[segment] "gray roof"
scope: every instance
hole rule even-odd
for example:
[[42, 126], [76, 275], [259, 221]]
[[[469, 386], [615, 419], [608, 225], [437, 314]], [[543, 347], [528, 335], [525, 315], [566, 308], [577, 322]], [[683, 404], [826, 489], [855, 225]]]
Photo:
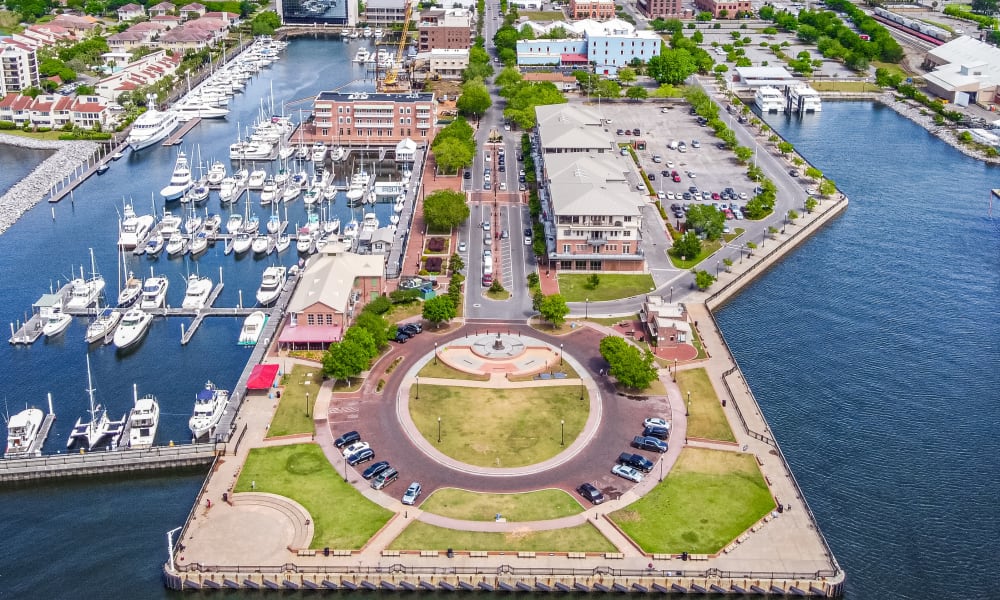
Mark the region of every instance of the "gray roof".
[[385, 278], [384, 258], [356, 254], [346, 251], [343, 245], [333, 242], [327, 245], [321, 253], [313, 257], [302, 274], [293, 294], [288, 307], [288, 312], [301, 312], [317, 303], [321, 303], [341, 313], [345, 313], [348, 309], [350, 296], [354, 286], [355, 279], [359, 277], [374, 277]]
[[641, 216], [640, 207], [646, 200], [630, 188], [626, 175], [629, 166], [619, 154], [546, 154], [545, 163], [553, 209], [556, 215], [627, 216]]
[[614, 149], [614, 141], [610, 132], [606, 131], [599, 114], [587, 108], [568, 104], [539, 106], [535, 107], [541, 146], [547, 150], [558, 149], [573, 149], [577, 150], [596, 149]]
[[366, 9], [404, 9], [408, 0], [369, 0], [366, 4]]

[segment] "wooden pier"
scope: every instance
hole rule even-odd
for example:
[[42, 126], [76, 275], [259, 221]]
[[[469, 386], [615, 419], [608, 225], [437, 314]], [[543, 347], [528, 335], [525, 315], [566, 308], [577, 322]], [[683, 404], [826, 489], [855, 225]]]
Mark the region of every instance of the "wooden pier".
[[[51, 203], [58, 203], [68, 195], [72, 194], [75, 189], [97, 171], [100, 166], [113, 161], [112, 156], [127, 147], [127, 144], [123, 143], [112, 149], [108, 150], [106, 146], [100, 146], [98, 151], [95, 156], [88, 160], [87, 164], [83, 165], [83, 169], [77, 176], [76, 171], [67, 178], [53, 186], [49, 193], [49, 197], [48, 201]], [[92, 164], [89, 160], [93, 160]]]
[[0, 461], [0, 482], [32, 481], [65, 477], [76, 477], [139, 471], [174, 469], [212, 464], [216, 457], [217, 451], [214, 444], [187, 444], [172, 446], [157, 446], [147, 449], [124, 449], [50, 455], [33, 458], [13, 459]]
[[200, 117], [195, 117], [182, 125], [182, 127], [170, 135], [167, 139], [162, 142], [162, 146], [173, 146], [182, 143], [184, 136], [200, 123], [201, 119]]
[[220, 294], [225, 284], [220, 281], [213, 289], [203, 309], [199, 310], [189, 327], [185, 331], [182, 326], [181, 344], [186, 345], [191, 339], [198, 328], [204, 320], [212, 306]]
[[[11, 326], [12, 335], [8, 342], [13, 345], [29, 345], [35, 342], [42, 334], [43, 323], [40, 311], [34, 309], [38, 305], [37, 301], [33, 307], [32, 314], [24, 323], [19, 325], [12, 323]], [[73, 286], [69, 283], [66, 283], [57, 291], [52, 294], [59, 297], [63, 302], [70, 293]]]

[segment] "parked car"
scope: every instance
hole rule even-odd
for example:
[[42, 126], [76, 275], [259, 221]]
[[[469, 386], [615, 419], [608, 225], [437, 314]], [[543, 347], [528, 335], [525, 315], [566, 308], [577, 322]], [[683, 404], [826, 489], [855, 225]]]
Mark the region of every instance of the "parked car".
[[655, 173], [650, 172], [650, 173], [647, 174], [648, 179], [651, 181], [655, 181], [656, 177]]
[[652, 157], [652, 161], [655, 163], [661, 163], [662, 161], [662, 157], [659, 155], [653, 155]]
[[397, 479], [399, 475], [398, 471], [395, 468], [389, 467], [384, 470], [372, 480], [371, 485], [372, 488], [378, 490], [382, 489]]
[[604, 494], [591, 483], [582, 483], [577, 489], [577, 491], [581, 496], [595, 505], [603, 503], [605, 499]]
[[485, 232], [489, 232], [491, 230], [491, 226], [489, 221], [484, 221], [482, 224], [482, 228]]
[[639, 128], [635, 128], [632, 130], [632, 134], [635, 136], [639, 136], [641, 133]]
[[653, 437], [637, 436], [633, 438], [632, 445], [638, 449], [662, 453], [665, 453], [668, 449], [667, 443]]
[[642, 482], [642, 474], [632, 467], [630, 466], [619, 464], [617, 464], [612, 467], [611, 471], [613, 474], [636, 483]]
[[349, 465], [354, 466], [374, 459], [375, 455], [374, 451], [369, 448], [365, 448], [347, 457], [347, 461]]
[[458, 247], [458, 252], [462, 253], [466, 252], [467, 248], [466, 242], [462, 241], [464, 242], [459, 242]]
[[422, 489], [420, 483], [413, 481], [407, 489], [402, 498], [402, 503], [405, 505], [413, 505], [421, 493]]
[[393, 341], [400, 344], [406, 343], [410, 337], [410, 336], [403, 332], [397, 330], [397, 334], [394, 336]]
[[467, 170], [465, 170], [463, 174], [463, 178], [466, 179], [471, 179], [472, 175], [471, 171]]
[[618, 458], [618, 463], [624, 465], [630, 466], [640, 471], [648, 473], [652, 470], [654, 465], [653, 462], [638, 454], [628, 453], [622, 453]]
[[379, 461], [369, 466], [362, 474], [363, 478], [367, 480], [371, 479], [391, 467], [388, 461]]
[[361, 437], [358, 431], [349, 431], [336, 438], [335, 445], [338, 448], [342, 448], [351, 444], [361, 441]]
[[664, 440], [668, 439], [669, 435], [669, 429], [665, 427], [645, 427], [642, 433], [642, 436], [647, 437], [653, 437], [659, 439]]
[[347, 446], [342, 450], [343, 456], [347, 457], [360, 451], [366, 449], [370, 448], [370, 444], [366, 442], [362, 441], [358, 441]]

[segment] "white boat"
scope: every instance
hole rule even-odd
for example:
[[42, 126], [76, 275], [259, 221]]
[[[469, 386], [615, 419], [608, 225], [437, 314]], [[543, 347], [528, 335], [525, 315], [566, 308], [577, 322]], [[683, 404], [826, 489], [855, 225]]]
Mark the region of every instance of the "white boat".
[[245, 320], [241, 329], [238, 344], [245, 346], [251, 346], [256, 345], [262, 333], [264, 327], [268, 319], [267, 315], [262, 311], [253, 311]]
[[4, 457], [10, 459], [23, 458], [40, 455], [40, 448], [32, 452], [32, 447], [35, 443], [39, 434], [44, 418], [44, 414], [42, 410], [35, 408], [27, 408], [11, 416], [7, 423], [7, 443]]
[[169, 285], [169, 281], [166, 277], [160, 276], [153, 276], [144, 280], [142, 295], [140, 301], [139, 308], [143, 310], [147, 310], [159, 308], [164, 305], [166, 295]]
[[107, 440], [114, 444], [121, 433], [124, 423], [124, 418], [120, 421], [112, 421], [108, 418], [106, 410], [99, 405], [94, 404], [94, 390], [92, 382], [89, 359], [88, 355], [87, 360], [89, 408], [90, 421], [84, 422], [82, 418], [78, 418], [69, 436], [67, 443], [67, 448], [71, 448], [77, 444], [88, 450], [92, 450]]
[[185, 122], [194, 118], [209, 119], [217, 119], [224, 118], [230, 113], [229, 109], [214, 105], [208, 102], [198, 98], [192, 98], [176, 103], [171, 109], [176, 115], [177, 120], [181, 122]]
[[378, 229], [380, 224], [379, 220], [374, 212], [365, 213], [362, 220], [360, 228], [360, 233], [372, 233]]
[[393, 207], [393, 211], [396, 213], [401, 213], [405, 206], [405, 197], [401, 195], [397, 199]]
[[238, 142], [230, 145], [230, 160], [254, 160], [269, 159], [273, 150], [274, 145], [262, 140], [249, 140]]
[[380, 28], [375, 28], [373, 34], [376, 39], [380, 39], [383, 37], [384, 33], [382, 29]]
[[256, 214], [252, 214], [247, 218], [245, 218], [241, 231], [252, 234], [256, 234], [259, 229], [259, 218]]
[[233, 251], [237, 254], [241, 254], [245, 253], [251, 249], [254, 237], [251, 233], [240, 231], [242, 232], [237, 233], [233, 241]]
[[145, 254], [155, 258], [163, 249], [165, 244], [165, 241], [162, 235], [158, 233], [155, 233], [150, 236], [146, 243], [145, 250]]
[[123, 212], [123, 218], [121, 222], [118, 246], [128, 250], [134, 249], [139, 243], [145, 239], [155, 222], [155, 218], [151, 215], [136, 215], [131, 203], [126, 203]]
[[158, 402], [154, 396], [150, 394], [134, 401], [134, 405], [128, 417], [128, 427], [129, 435], [127, 444], [130, 449], [139, 449], [150, 448], [153, 444], [157, 430], [160, 413]]
[[183, 195], [181, 200], [186, 203], [189, 202], [201, 203], [207, 200], [210, 194], [210, 189], [208, 183], [205, 181], [196, 181], [190, 189]]
[[268, 306], [278, 299], [284, 286], [286, 281], [287, 269], [283, 266], [269, 266], [264, 271], [262, 275], [262, 282], [256, 294], [256, 298], [259, 305], [264, 306]]
[[188, 277], [186, 291], [182, 304], [182, 308], [189, 310], [199, 310], [205, 307], [213, 288], [213, 281], [208, 277], [201, 277], [196, 274], [193, 274]]
[[207, 214], [203, 223], [203, 231], [210, 240], [214, 240], [218, 232], [221, 225], [221, 215], [214, 213], [210, 214]]
[[189, 427], [195, 439], [200, 438], [211, 433], [219, 422], [224, 413], [229, 400], [229, 391], [218, 389], [210, 380], [201, 391], [197, 394], [193, 414], [189, 421]]
[[327, 150], [327, 146], [321, 142], [317, 142], [312, 146], [311, 153], [311, 158], [313, 162], [318, 163], [322, 163], [325, 157]]
[[343, 238], [352, 239], [358, 236], [358, 232], [359, 226], [358, 222], [354, 218], [344, 226], [342, 234]]
[[297, 233], [296, 248], [298, 252], [305, 254], [311, 252], [313, 248], [313, 232], [304, 227], [299, 229]]
[[111, 155], [111, 159], [115, 161], [116, 161], [124, 157], [124, 152], [121, 150], [117, 151]]
[[251, 189], [262, 189], [265, 183], [267, 176], [267, 172], [262, 169], [256, 169], [251, 172], [248, 181], [248, 187]]
[[390, 215], [389, 220], [391, 225], [395, 226], [399, 223], [400, 219], [399, 215], [397, 214], [394, 214]]
[[81, 266], [81, 277], [74, 279], [71, 283], [71, 288], [70, 295], [65, 304], [66, 308], [71, 309], [81, 309], [90, 307], [97, 302], [106, 285], [103, 276], [97, 273], [94, 258], [93, 250], [90, 249], [92, 268], [92, 273], [90, 279], [84, 279]]
[[759, 87], [755, 93], [754, 102], [762, 113], [773, 113], [785, 111], [785, 100], [780, 90], [776, 87], [764, 85]]
[[305, 188], [308, 184], [308, 175], [304, 170], [300, 170], [291, 176], [290, 180], [289, 185], [301, 188]]
[[274, 178], [269, 176], [263, 185], [260, 198], [261, 204], [265, 206], [270, 204], [275, 201], [278, 189], [278, 185]]
[[152, 315], [134, 306], [126, 312], [114, 334], [113, 341], [116, 348], [124, 350], [136, 344], [142, 340], [148, 331], [153, 319]]
[[288, 249], [291, 243], [291, 239], [289, 235], [285, 234], [280, 234], [276, 239], [275, 248], [276, 252], [281, 253]]
[[301, 192], [302, 187], [289, 183], [284, 189], [282, 193], [281, 200], [286, 203], [294, 201], [298, 196]]
[[43, 310], [41, 315], [42, 323], [42, 332], [47, 337], [54, 337], [60, 335], [68, 328], [72, 321], [72, 316], [64, 312], [61, 304], [55, 304]]
[[310, 206], [315, 204], [321, 200], [322, 194], [320, 188], [314, 187], [310, 187], [305, 193], [303, 197], [303, 201], [306, 206]]
[[309, 147], [305, 145], [301, 145], [296, 148], [295, 155], [297, 159], [304, 160], [309, 157]]
[[353, 60], [358, 63], [364, 64], [369, 61], [370, 54], [368, 50], [364, 48], [360, 48], [357, 52]]
[[363, 30], [363, 36], [366, 38], [370, 38], [372, 35], [373, 31], [371, 27], [365, 27]]
[[190, 235], [195, 233], [201, 230], [204, 220], [201, 216], [192, 210], [191, 214], [187, 218], [184, 223], [184, 231]]
[[168, 256], [174, 257], [185, 254], [187, 251], [187, 240], [180, 231], [175, 231], [166, 242], [166, 249]]
[[333, 150], [331, 152], [331, 160], [335, 161], [335, 162], [343, 160], [346, 156], [346, 151], [343, 146], [338, 146]]
[[352, 181], [346, 193], [346, 197], [349, 205], [354, 206], [361, 203], [363, 199], [365, 189], [364, 186], [359, 183]]
[[[141, 150], [154, 144], [166, 138], [176, 127], [178, 123], [176, 116], [173, 112], [169, 111], [162, 112], [156, 109], [155, 105], [136, 119], [133, 123], [126, 141], [133, 151]], [[154, 97], [151, 102], [156, 102]]]
[[273, 179], [275, 183], [278, 187], [284, 186], [288, 182], [290, 178], [290, 174], [287, 170], [282, 168], [274, 175]]
[[161, 196], [168, 201], [179, 199], [185, 192], [193, 186], [192, 173], [185, 153], [180, 151], [175, 162], [175, 166], [169, 184], [160, 191]]
[[238, 188], [244, 187], [248, 184], [249, 176], [249, 171], [245, 168], [241, 168], [234, 172], [233, 176], [236, 184]]
[[189, 251], [192, 257], [196, 256], [207, 250], [209, 243], [209, 236], [207, 232], [203, 231], [200, 231], [193, 235], [190, 241], [189, 247]]
[[335, 217], [330, 220], [324, 221], [322, 228], [323, 232], [327, 234], [334, 234], [338, 233], [340, 228], [341, 224], [339, 217]]
[[234, 213], [229, 216], [226, 226], [226, 231], [231, 234], [235, 234], [239, 232], [242, 228], [244, 219], [242, 214]]
[[226, 177], [221, 181], [219, 193], [220, 201], [224, 203], [230, 203], [236, 200], [240, 188], [237, 185], [237, 180], [233, 177]]
[[281, 217], [277, 214], [272, 214], [268, 219], [265, 227], [267, 232], [271, 234], [279, 233], [278, 232], [281, 227]]
[[822, 101], [818, 92], [807, 84], [796, 84], [789, 87], [789, 96], [791, 111], [796, 112], [805, 113], [822, 111]]
[[142, 283], [141, 279], [134, 277], [134, 274], [130, 272], [127, 277], [125, 283], [118, 295], [117, 304], [118, 308], [127, 308], [136, 302], [141, 295], [142, 289]]
[[274, 241], [272, 237], [268, 235], [259, 235], [254, 237], [251, 244], [251, 248], [254, 254], [259, 255], [265, 255], [270, 253], [274, 247]]
[[93, 343], [105, 340], [115, 329], [121, 320], [123, 314], [119, 311], [111, 308], [104, 308], [88, 326], [86, 332], [85, 337], [86, 343]]
[[218, 185], [227, 177], [227, 172], [224, 164], [220, 161], [214, 161], [211, 165], [207, 172], [207, 180], [208, 184], [213, 186]]

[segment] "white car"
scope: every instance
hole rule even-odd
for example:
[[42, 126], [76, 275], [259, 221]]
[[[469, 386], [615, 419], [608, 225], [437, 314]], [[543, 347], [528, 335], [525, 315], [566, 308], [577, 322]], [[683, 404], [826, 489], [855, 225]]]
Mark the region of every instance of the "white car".
[[664, 162], [665, 168], [672, 169], [674, 168], [674, 164], [672, 161], [668, 160]]
[[690, 179], [691, 178], [696, 178], [696, 176], [695, 172], [691, 171], [688, 171], [687, 173]]
[[506, 183], [504, 182], [500, 182], [499, 186], [499, 190], [502, 191], [506, 191], [507, 189]]
[[642, 482], [643, 475], [635, 469], [629, 466], [618, 464], [611, 468], [612, 473], [618, 476], [636, 483]]
[[662, 201], [663, 199], [664, 201], [667, 197], [665, 193], [661, 191], [658, 191], [657, 194], [657, 198]]
[[488, 262], [492, 260], [492, 253], [490, 249], [485, 249], [483, 252], [483, 256], [484, 262]]
[[458, 252], [462, 253], [466, 252], [467, 248], [466, 243], [464, 242], [459, 242], [458, 247]]
[[370, 444], [366, 442], [361, 441], [350, 445], [343, 449], [343, 455], [345, 458], [350, 456], [362, 450], [370, 448]]
[[739, 198], [742, 200], [747, 200], [748, 198], [748, 196], [746, 192], [740, 192], [739, 194]]
[[491, 228], [490, 223], [489, 221], [485, 221], [482, 223], [482, 227], [485, 232], [489, 232]]
[[420, 483], [413, 481], [407, 489], [402, 498], [402, 503], [405, 505], [413, 505], [421, 493], [422, 489]]
[[670, 191], [669, 190], [666, 194], [668, 200], [675, 200], [675, 196], [674, 192]]
[[670, 425], [665, 419], [657, 417], [649, 417], [644, 420], [644, 427], [661, 427], [669, 429]]

